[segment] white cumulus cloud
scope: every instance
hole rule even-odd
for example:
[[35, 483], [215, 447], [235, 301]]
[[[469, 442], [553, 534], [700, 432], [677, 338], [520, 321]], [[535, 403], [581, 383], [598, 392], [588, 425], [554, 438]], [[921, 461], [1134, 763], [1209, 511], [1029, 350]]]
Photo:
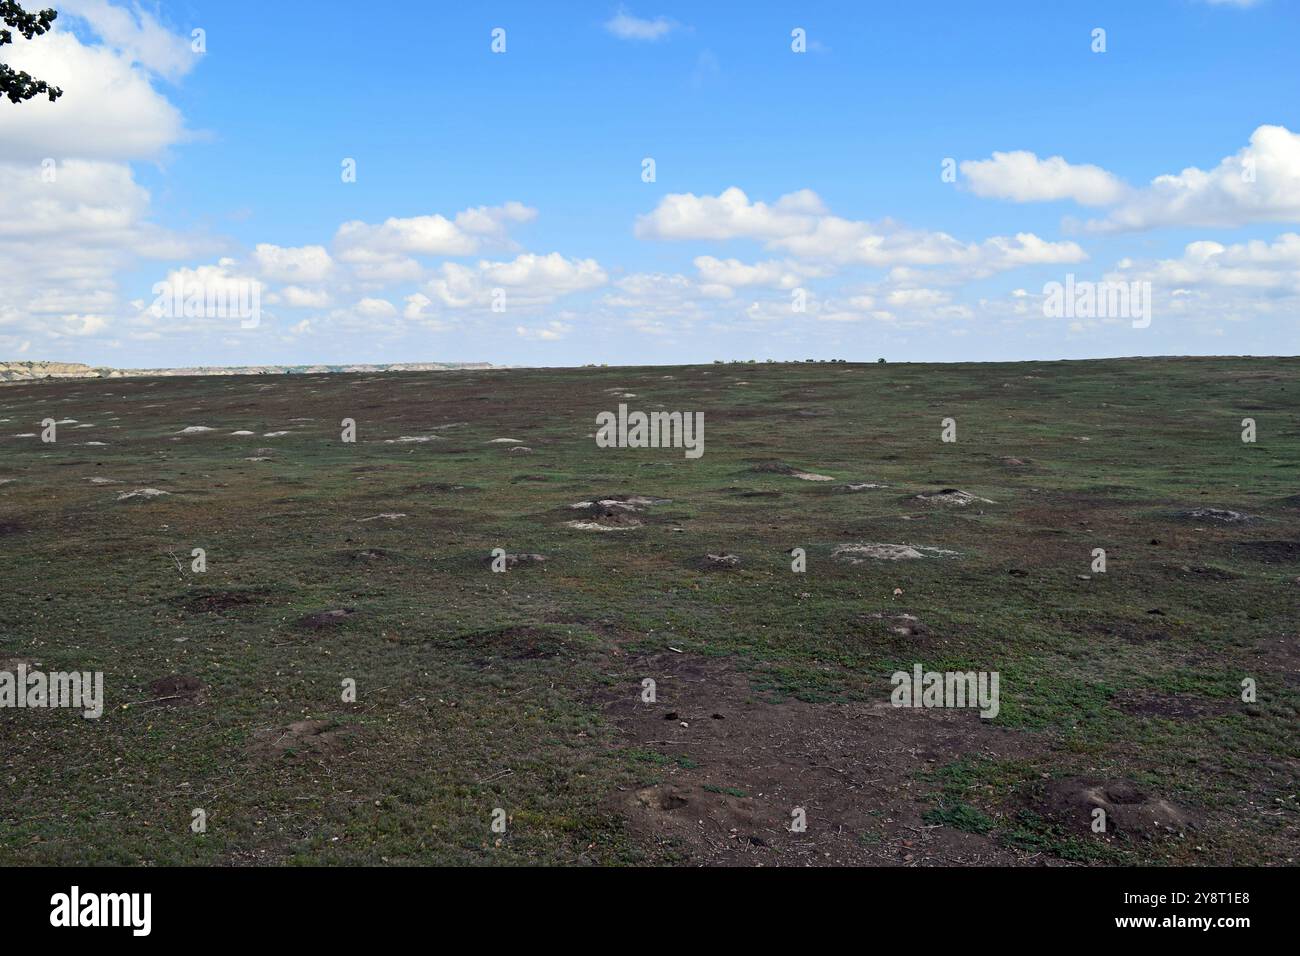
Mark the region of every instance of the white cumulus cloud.
[[1191, 166], [1176, 174], [1160, 175], [1116, 207], [1105, 219], [1088, 224], [1091, 228], [1104, 231], [1141, 230], [1169, 226], [1232, 227], [1271, 221], [1300, 221], [1300, 136], [1283, 126], [1263, 125], [1254, 130], [1247, 145], [1233, 155], [1224, 158], [1210, 171]]
[[848, 219], [828, 214], [820, 198], [808, 189], [789, 194], [771, 204], [750, 200], [742, 190], [733, 186], [717, 196], [672, 193], [662, 199], [656, 209], [638, 219], [636, 230], [639, 237], [658, 239], [749, 239], [764, 242], [767, 248], [779, 250], [813, 266], [951, 266], [975, 276], [1027, 265], [1079, 262], [1088, 257], [1076, 243], [1046, 241], [1031, 233], [1019, 233], [1012, 237], [995, 237], [979, 242], [963, 242], [943, 232], [909, 229], [888, 220], [876, 223]]
[[130, 8], [111, 5], [105, 0], [62, 0], [58, 5], [61, 14], [79, 18], [87, 22], [107, 45], [123, 53], [133, 62], [169, 80], [174, 80], [191, 71], [201, 55], [193, 50], [191, 38], [173, 33], [148, 12], [137, 5]]
[[506, 308], [531, 307], [552, 302], [562, 296], [599, 287], [608, 282], [608, 276], [595, 259], [569, 259], [556, 252], [545, 255], [525, 253], [510, 261], [480, 261], [472, 267], [452, 262], [443, 263], [437, 275], [427, 283], [424, 290], [432, 301], [453, 309], [490, 308], [494, 302], [494, 290], [502, 289]]
[[261, 274], [266, 278], [277, 281], [305, 283], [320, 282], [329, 277], [335, 265], [328, 252], [323, 246], [284, 247], [263, 243], [255, 246], [253, 258]]
[[1031, 202], [1070, 199], [1082, 205], [1105, 206], [1117, 202], [1125, 195], [1127, 188], [1119, 178], [1096, 165], [1073, 165], [1060, 156], [1041, 159], [1029, 151], [993, 152], [991, 159], [961, 162], [960, 168], [964, 181], [972, 192], [983, 197], [1005, 199], [1017, 202]]
[[135, 66], [131, 56], [106, 45], [85, 45], [72, 34], [58, 29], [29, 41], [20, 39], [4, 48], [5, 62], [15, 70], [24, 71], [63, 89], [63, 95], [53, 103], [41, 96], [16, 107], [8, 103], [0, 116], [0, 160], [21, 161], [68, 158], [126, 160], [154, 158], [186, 135], [181, 113], [155, 89], [149, 72]]
[[666, 37], [678, 26], [675, 21], [661, 16], [650, 19], [636, 17], [624, 7], [620, 7], [614, 16], [605, 23], [606, 31], [621, 39], [644, 41], [656, 41]]

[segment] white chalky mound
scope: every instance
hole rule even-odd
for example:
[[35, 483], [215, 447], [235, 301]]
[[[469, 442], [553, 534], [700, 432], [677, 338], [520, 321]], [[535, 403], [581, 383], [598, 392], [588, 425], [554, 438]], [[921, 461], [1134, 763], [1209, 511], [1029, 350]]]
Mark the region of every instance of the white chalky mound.
[[916, 500], [929, 504], [935, 504], [965, 507], [973, 503], [994, 503], [992, 500], [974, 495], [959, 489], [949, 488], [933, 492], [923, 493], [916, 496]]
[[929, 547], [900, 544], [876, 543], [838, 545], [832, 552], [832, 557], [855, 565], [863, 563], [868, 560], [880, 560], [893, 561], [922, 559], [928, 557], [955, 556], [959, 553], [954, 551]]
[[636, 511], [646, 507], [661, 504], [670, 503], [670, 499], [655, 498], [639, 495], [630, 495], [619, 498], [610, 498], [576, 502], [568, 507], [575, 509], [591, 509], [595, 504], [605, 508], [626, 511]]
[[568, 527], [580, 530], [606, 532], [623, 531], [643, 526], [640, 521], [631, 520], [626, 523], [617, 525], [608, 525], [593, 521], [572, 520], [565, 523]]
[[129, 492], [125, 492], [117, 497], [117, 501], [123, 501], [140, 498], [145, 499], [150, 499], [170, 495], [170, 492], [165, 491], [153, 488], [144, 488]]

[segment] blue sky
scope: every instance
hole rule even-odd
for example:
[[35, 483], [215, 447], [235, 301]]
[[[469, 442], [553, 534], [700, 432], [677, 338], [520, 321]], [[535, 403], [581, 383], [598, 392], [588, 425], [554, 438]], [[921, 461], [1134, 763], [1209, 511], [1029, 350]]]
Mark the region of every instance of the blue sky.
[[[1292, 0], [939, 3], [369, 3], [360, 27], [355, 4], [65, 2], [54, 34], [5, 48], [0, 57], [64, 87], [63, 100], [0, 106], [0, 257], [0, 359], [44, 358], [121, 366], [422, 361], [556, 365], [817, 357], [935, 361], [1159, 354], [1295, 354], [1300, 344], [1300, 69], [1295, 65], [1300, 9]], [[1077, 280], [1150, 284], [1149, 323], [1113, 315], [1044, 315], [1045, 283]], [[160, 315], [152, 307], [158, 282], [201, 291], [257, 287], [261, 306], [255, 328], [230, 315]], [[505, 53], [492, 52], [492, 29], [505, 29]], [[806, 31], [807, 52], [792, 51], [793, 29]], [[642, 181], [643, 159], [654, 158], [655, 182]], [[340, 177], [347, 158], [356, 161], [356, 182]], [[945, 158], [955, 162], [955, 183], [940, 176]], [[55, 182], [39, 176], [52, 159]]]

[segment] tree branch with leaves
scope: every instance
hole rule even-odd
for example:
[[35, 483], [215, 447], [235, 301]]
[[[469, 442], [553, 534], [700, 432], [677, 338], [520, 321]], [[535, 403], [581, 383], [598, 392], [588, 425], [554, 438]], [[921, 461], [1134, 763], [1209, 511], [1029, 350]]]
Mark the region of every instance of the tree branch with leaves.
[[[57, 16], [55, 9], [46, 9], [30, 14], [15, 0], [0, 0], [0, 20], [4, 25], [0, 30], [0, 47], [14, 42], [13, 29], [29, 40], [48, 32]], [[0, 95], [7, 96], [15, 105], [45, 93], [52, 103], [61, 96], [63, 91], [22, 71], [17, 71], [5, 64], [0, 62]]]

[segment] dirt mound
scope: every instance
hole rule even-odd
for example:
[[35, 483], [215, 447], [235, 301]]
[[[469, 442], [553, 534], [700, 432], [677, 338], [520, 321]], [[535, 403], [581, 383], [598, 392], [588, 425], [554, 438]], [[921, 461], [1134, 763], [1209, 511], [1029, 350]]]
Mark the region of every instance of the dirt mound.
[[489, 665], [494, 660], [520, 661], [553, 659], [570, 650], [570, 641], [566, 634], [529, 625], [512, 625], [481, 629], [454, 637], [454, 643], [471, 650], [477, 654], [473, 662], [480, 667]]
[[918, 618], [912, 614], [901, 612], [895, 613], [877, 612], [870, 615], [868, 619], [882, 621], [890, 633], [898, 637], [920, 638], [929, 637], [930, 629]]
[[[691, 786], [676, 784], [659, 784], [641, 788], [622, 796], [620, 809], [638, 824], [652, 830], [657, 841], [688, 845], [696, 843], [703, 836], [707, 841], [710, 830], [719, 839], [730, 841], [738, 851], [759, 851], [772, 846], [781, 830], [788, 828], [788, 823], [771, 807], [758, 805], [753, 796], [741, 790], [713, 785]], [[707, 830], [700, 826], [708, 820]]]
[[[508, 553], [504, 556], [505, 567], [510, 571], [518, 567], [536, 566], [545, 563], [547, 559], [545, 555], [533, 553], [520, 553], [516, 554]], [[491, 567], [497, 559], [489, 555], [480, 562], [485, 566]]]
[[427, 492], [448, 494], [452, 493], [473, 492], [480, 490], [477, 486], [439, 482], [425, 482], [407, 486], [408, 491]]
[[349, 750], [354, 735], [335, 720], [301, 720], [280, 728], [255, 732], [253, 741], [247, 748], [248, 755], [260, 759], [292, 758], [299, 757], [311, 759], [341, 755]]
[[711, 571], [723, 571], [738, 570], [742, 563], [741, 556], [730, 553], [722, 553], [718, 554], [710, 553], [696, 559], [693, 565], [700, 570]]
[[681, 788], [671, 785], [646, 787], [636, 791], [633, 795], [636, 803], [646, 809], [662, 812], [667, 812], [689, 806], [691, 801]]
[[667, 503], [671, 500], [634, 494], [611, 496], [577, 502], [569, 506], [568, 512], [578, 511], [583, 517], [567, 521], [566, 525], [575, 529], [600, 531], [623, 530], [639, 527], [644, 523], [638, 515], [649, 507]]
[[152, 699], [147, 703], [158, 706], [189, 706], [202, 704], [206, 698], [204, 684], [196, 678], [183, 675], [173, 675], [156, 679], [150, 683], [149, 689]]
[[346, 607], [310, 613], [299, 618], [296, 622], [297, 626], [315, 630], [329, 627], [339, 624], [356, 613], [355, 608]]
[[1139, 645], [1154, 642], [1168, 641], [1176, 637], [1183, 636], [1180, 628], [1159, 621], [1116, 619], [1107, 620], [1094, 620], [1086, 626], [1086, 630], [1110, 638], [1117, 638], [1129, 644]]
[[367, 548], [346, 552], [347, 559], [354, 562], [370, 563], [387, 559], [391, 556], [390, 552], [381, 548]]
[[831, 488], [832, 493], [842, 493], [840, 494], [856, 493], [868, 490], [884, 488], [889, 487], [884, 484], [869, 482], [850, 482], [844, 484], [836, 485]]
[[1199, 508], [1177, 513], [1175, 517], [1183, 520], [1218, 523], [1223, 524], [1244, 524], [1253, 521], [1253, 517], [1242, 512], [1227, 509], [1213, 508]]
[[884, 560], [888, 561], [913, 560], [931, 557], [957, 556], [957, 552], [938, 548], [900, 544], [873, 543], [839, 545], [832, 552], [833, 558], [855, 565], [864, 563], [868, 560]]
[[[1007, 864], [1021, 859], [1017, 851], [998, 847], [989, 837], [949, 827], [926, 827], [922, 818], [928, 797], [915, 775], [933, 762], [950, 762], [972, 752], [1008, 757], [1025, 754], [1032, 738], [988, 725], [970, 712], [894, 708], [887, 703], [888, 688], [882, 684], [879, 702], [815, 704], [793, 699], [769, 702], [755, 688], [764, 675], [746, 675], [724, 659], [661, 652], [625, 662], [625, 677], [605, 689], [604, 711], [624, 736], [626, 757], [638, 771], [637, 783], [609, 795], [605, 806], [627, 819], [629, 829], [656, 855], [706, 864], [816, 865]], [[645, 677], [656, 681], [657, 702], [647, 703], [641, 698]], [[791, 830], [797, 808], [806, 813], [806, 831]]]
[[990, 499], [980, 497], [956, 488], [946, 488], [931, 492], [926, 492], [916, 495], [914, 499], [927, 504], [958, 507], [966, 507], [973, 503], [995, 503]]
[[166, 491], [153, 488], [143, 488], [129, 492], [125, 492], [119, 495], [116, 500], [120, 502], [132, 500], [149, 500], [172, 494]]
[[220, 614], [237, 607], [266, 603], [266, 591], [254, 589], [241, 591], [210, 591], [195, 595], [184, 595], [171, 599], [172, 604], [194, 614], [207, 613]]
[[1215, 582], [1223, 582], [1237, 580], [1242, 576], [1225, 569], [1215, 567], [1198, 565], [1164, 565], [1163, 569], [1179, 577], [1200, 581]]
[[1092, 835], [1094, 809], [1101, 808], [1106, 812], [1107, 832], [1121, 834], [1133, 839], [1146, 840], [1162, 836], [1180, 835], [1196, 826], [1190, 813], [1126, 780], [1100, 780], [1093, 778], [1068, 777], [1047, 782], [1033, 801], [1032, 809], [1046, 819], [1059, 824], [1069, 831]]
[[573, 520], [565, 522], [565, 526], [578, 530], [606, 532], [629, 530], [641, 527], [643, 523], [637, 519], [626, 516], [621, 516], [616, 519], [612, 518], [607, 520]]
[[630, 495], [615, 495], [605, 496], [589, 501], [576, 502], [569, 507], [573, 509], [612, 509], [628, 511], [639, 511], [653, 506], [670, 503], [671, 499], [660, 498], [635, 494]]

